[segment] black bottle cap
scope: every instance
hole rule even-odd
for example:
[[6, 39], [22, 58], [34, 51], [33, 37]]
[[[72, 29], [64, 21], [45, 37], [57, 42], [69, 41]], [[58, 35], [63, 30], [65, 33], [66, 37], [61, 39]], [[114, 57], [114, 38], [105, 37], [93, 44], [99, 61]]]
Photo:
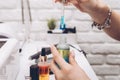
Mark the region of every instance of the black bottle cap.
[[44, 48], [42, 48], [41, 52], [41, 56], [46, 56], [46, 49]]

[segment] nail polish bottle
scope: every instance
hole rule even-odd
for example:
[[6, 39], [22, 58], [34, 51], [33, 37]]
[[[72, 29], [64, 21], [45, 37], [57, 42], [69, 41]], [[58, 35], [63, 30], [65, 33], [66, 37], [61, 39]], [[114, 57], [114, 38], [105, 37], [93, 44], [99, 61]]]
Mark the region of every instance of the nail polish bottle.
[[69, 63], [69, 51], [70, 49], [68, 43], [67, 45], [66, 37], [65, 36], [61, 36], [60, 39], [59, 44], [58, 42], [57, 48], [59, 52], [64, 59], [65, 61]]
[[41, 54], [39, 58], [39, 64], [38, 62], [39, 72], [39, 80], [49, 80], [49, 63], [47, 61], [47, 56], [45, 50], [45, 48], [42, 48]]

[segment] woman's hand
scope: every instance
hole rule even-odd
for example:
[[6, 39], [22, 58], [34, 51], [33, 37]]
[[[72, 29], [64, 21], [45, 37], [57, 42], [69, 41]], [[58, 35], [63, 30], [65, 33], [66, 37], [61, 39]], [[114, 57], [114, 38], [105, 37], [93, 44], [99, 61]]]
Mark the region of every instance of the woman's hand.
[[[56, 80], [90, 80], [86, 74], [79, 66], [76, 62], [74, 58], [74, 54], [72, 53], [70, 53], [69, 58], [69, 63], [66, 62], [61, 56], [57, 50], [53, 45], [51, 48], [51, 51], [53, 55], [53, 61], [51, 63], [50, 67], [54, 74], [55, 74]], [[59, 65], [60, 69], [58, 67], [55, 63], [55, 62]]]
[[[103, 3], [101, 3], [101, 0], [67, 0], [65, 1], [65, 4], [68, 4], [71, 3], [75, 6], [80, 10], [84, 12], [90, 13], [91, 12], [98, 9], [97, 8], [99, 5], [101, 5], [101, 4], [103, 5]], [[62, 2], [62, 0], [55, 0], [55, 2]], [[101, 4], [100, 3], [101, 3]]]
[[[108, 4], [107, 6], [103, 1], [104, 0], [66, 0], [65, 3], [66, 4], [67, 4], [71, 3], [81, 11], [89, 14], [93, 20], [94, 21], [100, 24], [102, 24], [105, 20], [108, 14], [109, 6], [108, 8]], [[55, 2], [62, 2], [62, 0], [55, 0]]]

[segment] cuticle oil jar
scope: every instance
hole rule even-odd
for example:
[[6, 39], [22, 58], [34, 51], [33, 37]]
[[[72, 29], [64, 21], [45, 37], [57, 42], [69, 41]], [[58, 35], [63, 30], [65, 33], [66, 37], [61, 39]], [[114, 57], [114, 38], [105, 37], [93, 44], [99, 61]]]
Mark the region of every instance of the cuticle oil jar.
[[39, 80], [49, 80], [49, 63], [47, 61], [47, 56], [45, 50], [45, 48], [42, 48], [41, 54], [39, 58], [39, 64], [38, 62], [39, 72]]

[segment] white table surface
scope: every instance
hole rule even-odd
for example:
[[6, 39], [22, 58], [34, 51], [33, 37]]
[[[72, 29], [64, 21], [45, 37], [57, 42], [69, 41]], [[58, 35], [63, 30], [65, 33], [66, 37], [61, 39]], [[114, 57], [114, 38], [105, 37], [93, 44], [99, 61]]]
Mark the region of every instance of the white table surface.
[[[20, 71], [18, 75], [17, 80], [25, 80], [25, 76], [29, 76], [29, 69], [30, 65], [31, 65], [35, 62], [28, 59], [29, 57], [30, 56], [41, 50], [42, 47], [49, 47], [49, 44], [45, 42], [36, 41], [32, 41], [34, 42], [27, 43], [24, 45], [20, 58]], [[98, 80], [97, 76], [96, 75], [90, 65], [87, 60], [82, 53], [78, 52], [76, 49], [72, 48], [70, 49], [73, 50], [74, 50], [75, 54], [75, 58], [77, 62], [83, 70], [84, 70], [91, 80]], [[50, 80], [55, 80], [54, 77], [54, 75], [51, 75], [50, 78]], [[80, 48], [76, 45], [73, 45], [78, 48]]]

